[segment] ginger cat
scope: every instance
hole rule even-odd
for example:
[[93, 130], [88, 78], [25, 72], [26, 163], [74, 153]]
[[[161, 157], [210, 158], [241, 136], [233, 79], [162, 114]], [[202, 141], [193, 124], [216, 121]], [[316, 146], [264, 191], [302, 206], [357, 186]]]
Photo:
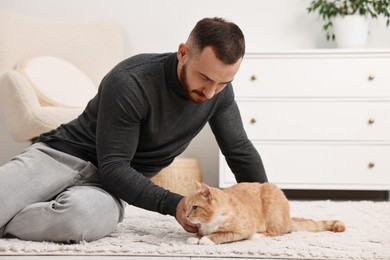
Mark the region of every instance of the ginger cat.
[[187, 204], [186, 215], [189, 221], [199, 225], [198, 235], [188, 239], [187, 243], [192, 244], [219, 244], [242, 240], [249, 239], [257, 233], [261, 233], [267, 236], [276, 236], [281, 235], [295, 231], [309, 231], [313, 232], [324, 231], [343, 232], [346, 228], [343, 222], [336, 220], [328, 220], [316, 221], [308, 219], [290, 217], [289, 203], [283, 192], [274, 184], [267, 183], [263, 184], [257, 183], [240, 183], [224, 190], [216, 188], [210, 187], [206, 184], [195, 181], [195, 192], [187, 197]]

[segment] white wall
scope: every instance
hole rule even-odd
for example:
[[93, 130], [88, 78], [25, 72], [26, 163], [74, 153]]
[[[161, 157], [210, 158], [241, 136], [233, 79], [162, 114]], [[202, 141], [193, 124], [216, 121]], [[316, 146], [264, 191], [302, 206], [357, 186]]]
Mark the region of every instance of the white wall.
[[[130, 0], [16, 0], [0, 0], [0, 9], [7, 10], [42, 18], [56, 20], [73, 20], [108, 19], [117, 21], [123, 26], [127, 39], [127, 55], [145, 52], [161, 52], [176, 51], [178, 44], [185, 41], [189, 32], [197, 21], [202, 18], [215, 16], [224, 17], [235, 22], [242, 28], [247, 40], [247, 52], [255, 52], [261, 50], [315, 48], [333, 48], [334, 44], [326, 41], [321, 29], [322, 23], [315, 14], [308, 14], [306, 8], [311, 0], [275, 0], [271, 1], [259, 0], [246, 0], [242, 1], [232, 0], [144, 0], [140, 1]], [[204, 131], [194, 140], [184, 155], [199, 158], [204, 173], [205, 181], [213, 185], [217, 185], [218, 175], [218, 148], [210, 130], [207, 126]], [[390, 48], [390, 31], [386, 29], [383, 19], [371, 21], [370, 27], [371, 31], [368, 48]], [[3, 119], [0, 112], [0, 164], [4, 163], [28, 144], [18, 144], [12, 141], [6, 130]]]

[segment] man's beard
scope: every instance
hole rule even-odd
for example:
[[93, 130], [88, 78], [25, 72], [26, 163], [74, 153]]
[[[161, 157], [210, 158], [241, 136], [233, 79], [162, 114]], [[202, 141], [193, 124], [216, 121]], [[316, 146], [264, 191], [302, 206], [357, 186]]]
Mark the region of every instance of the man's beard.
[[185, 94], [189, 100], [195, 103], [200, 104], [204, 103], [206, 101], [199, 99], [195, 99], [193, 95], [191, 94], [194, 94], [200, 97], [204, 97], [203, 93], [197, 90], [192, 90], [191, 92], [187, 79], [187, 69], [186, 65], [183, 65], [180, 73], [179, 80], [184, 90]]

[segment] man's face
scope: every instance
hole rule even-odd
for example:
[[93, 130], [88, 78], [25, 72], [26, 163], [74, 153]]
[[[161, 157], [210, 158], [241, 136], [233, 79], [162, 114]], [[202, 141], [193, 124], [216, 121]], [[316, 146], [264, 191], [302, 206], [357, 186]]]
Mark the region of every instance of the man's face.
[[189, 50], [187, 45], [182, 44], [179, 46], [178, 57], [179, 61], [178, 72], [179, 79], [184, 89], [189, 100], [198, 104], [201, 104], [212, 98], [225, 88], [227, 84], [232, 81], [240, 66], [242, 59], [239, 59], [236, 63], [228, 65], [219, 60], [211, 47], [205, 47], [201, 53], [194, 53], [193, 51]]

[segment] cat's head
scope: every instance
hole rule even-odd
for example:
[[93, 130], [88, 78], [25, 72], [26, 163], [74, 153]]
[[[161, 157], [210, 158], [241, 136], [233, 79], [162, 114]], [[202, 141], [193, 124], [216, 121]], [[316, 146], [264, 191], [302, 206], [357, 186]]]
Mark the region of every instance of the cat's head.
[[209, 187], [207, 184], [194, 181], [195, 191], [187, 197], [186, 206], [187, 204], [186, 215], [189, 221], [195, 224], [206, 225], [213, 221], [223, 213], [223, 209], [226, 204], [224, 201], [224, 197], [222, 191], [216, 188]]

